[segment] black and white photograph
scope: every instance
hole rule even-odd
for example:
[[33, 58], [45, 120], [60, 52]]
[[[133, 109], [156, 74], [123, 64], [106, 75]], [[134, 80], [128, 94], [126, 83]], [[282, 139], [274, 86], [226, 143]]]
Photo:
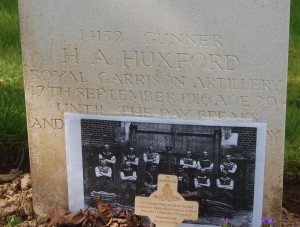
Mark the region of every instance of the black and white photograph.
[[258, 226], [256, 222], [261, 220], [263, 196], [263, 182], [265, 157], [266, 123], [201, 120], [193, 120], [106, 116], [84, 115], [65, 113], [66, 131], [66, 142], [69, 200], [70, 210], [87, 209], [96, 209], [97, 199], [100, 194], [103, 201], [121, 209], [134, 209], [135, 196], [150, 196], [157, 188], [157, 178], [159, 174], [165, 174], [176, 175], [178, 179], [178, 191], [185, 200], [199, 202], [199, 217], [197, 221], [186, 220], [182, 226], [219, 226], [224, 222], [224, 218], [234, 219], [236, 226]]

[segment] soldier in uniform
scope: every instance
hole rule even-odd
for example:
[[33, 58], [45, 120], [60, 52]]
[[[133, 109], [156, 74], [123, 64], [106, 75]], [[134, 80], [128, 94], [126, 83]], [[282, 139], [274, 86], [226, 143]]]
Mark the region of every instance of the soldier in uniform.
[[99, 155], [99, 159], [105, 159], [107, 163], [108, 166], [112, 168], [113, 166], [116, 162], [116, 158], [114, 154], [112, 153], [108, 144], [106, 144], [104, 145], [104, 149]]
[[237, 164], [232, 162], [231, 159], [231, 155], [227, 154], [225, 157], [225, 161], [220, 165], [220, 171], [222, 172], [224, 169], [228, 171], [227, 172], [231, 175], [235, 173], [237, 169]]
[[234, 199], [233, 193], [232, 192], [234, 188], [234, 180], [229, 177], [228, 176], [228, 171], [224, 169], [223, 168], [222, 175], [222, 176], [216, 180], [217, 188], [218, 188], [216, 196], [219, 199], [225, 199], [228, 204], [233, 205]]
[[141, 191], [141, 192], [147, 196], [151, 194], [152, 193], [157, 190], [157, 179], [158, 175], [157, 170], [157, 165], [154, 163], [150, 164], [149, 165], [149, 170], [147, 170], [144, 172], [143, 181], [143, 187]]
[[200, 209], [201, 213], [205, 213], [207, 208], [207, 200], [212, 198], [214, 196], [213, 195], [210, 191], [210, 187], [211, 183], [210, 179], [206, 174], [206, 173], [205, 169], [201, 169], [199, 175], [194, 178], [194, 182], [196, 191], [182, 195], [186, 199], [194, 199], [198, 201], [201, 204]]
[[185, 172], [185, 170], [182, 165], [178, 166], [177, 172], [178, 184], [178, 191], [181, 195], [182, 194], [190, 193], [189, 187], [190, 183], [189, 185], [190, 180], [189, 182], [189, 177]]
[[151, 143], [148, 147], [148, 149], [143, 155], [144, 162], [146, 163], [146, 170], [149, 170], [149, 166], [150, 164], [154, 164], [158, 165], [160, 161], [160, 156], [156, 151], [155, 153], [154, 148], [152, 144]]
[[225, 160], [220, 166], [220, 171], [225, 170], [228, 172], [228, 176], [233, 180], [235, 184], [234, 189], [231, 193], [235, 195], [235, 204], [234, 204], [236, 209], [240, 209], [241, 208], [239, 207], [244, 205], [240, 202], [243, 197], [243, 195], [241, 189], [241, 180], [239, 175], [237, 175], [237, 164], [231, 161], [232, 157], [232, 156], [228, 154], [225, 156]]
[[213, 166], [214, 166], [211, 160], [210, 161], [208, 157], [208, 153], [209, 152], [205, 151], [203, 152], [203, 156], [201, 160], [197, 162], [197, 169], [199, 170], [203, 169], [205, 170], [207, 174], [211, 174], [212, 170], [213, 170]]
[[124, 166], [120, 173], [120, 177], [122, 181], [121, 184], [121, 200], [124, 201], [126, 196], [127, 191], [129, 195], [129, 204], [132, 205], [133, 205], [135, 197], [136, 188], [136, 184], [137, 176], [136, 171], [131, 167], [131, 163], [130, 160], [126, 160], [124, 164]]
[[176, 175], [177, 165], [177, 161], [176, 157], [172, 154], [173, 146], [166, 146], [166, 150], [165, 154], [162, 155], [160, 163], [160, 173], [167, 174], [171, 174]]
[[210, 186], [211, 184], [210, 179], [206, 174], [206, 173], [205, 169], [201, 169], [200, 172], [200, 173], [196, 178], [195, 176], [194, 181], [195, 187], [198, 193], [198, 197], [200, 197], [204, 199], [207, 199], [212, 197], [212, 193], [210, 191]]
[[134, 152], [134, 148], [132, 147], [129, 148], [129, 153], [124, 156], [124, 165], [126, 161], [130, 161], [131, 165], [132, 168], [136, 171], [137, 171], [137, 167], [139, 163], [139, 158]]
[[95, 174], [97, 178], [96, 186], [98, 191], [103, 191], [112, 193], [116, 193], [117, 190], [115, 186], [112, 181], [112, 172], [111, 168], [107, 166], [106, 161], [105, 159], [100, 159], [99, 162], [100, 162], [99, 166], [96, 166], [95, 169]]
[[[180, 165], [184, 168], [184, 172], [188, 175], [189, 179], [194, 179], [196, 172], [197, 164], [195, 159], [193, 159], [192, 155], [192, 151], [187, 149], [185, 157], [181, 158], [180, 161]], [[189, 191], [194, 191], [194, 184], [192, 180], [189, 183]]]

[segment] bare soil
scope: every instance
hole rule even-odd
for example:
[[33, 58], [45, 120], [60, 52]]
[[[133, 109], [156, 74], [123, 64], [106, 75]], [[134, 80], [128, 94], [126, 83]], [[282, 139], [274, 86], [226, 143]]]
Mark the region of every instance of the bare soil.
[[[26, 227], [43, 227], [50, 226], [50, 218], [43, 218], [35, 216], [33, 211], [32, 204], [32, 198], [31, 179], [29, 173], [21, 173], [16, 170], [11, 170], [10, 174], [0, 174], [0, 227], [5, 226], [11, 227], [8, 224], [6, 217], [15, 215], [21, 218], [20, 222], [17, 226]], [[282, 226], [290, 227], [300, 225], [300, 186], [299, 181], [294, 181], [292, 182], [285, 182], [284, 187], [283, 203], [282, 214], [283, 219]], [[120, 224], [115, 226], [121, 226]]]
[[295, 179], [292, 181], [286, 181], [284, 182], [283, 203], [283, 207], [282, 214], [283, 222], [282, 226], [285, 226], [290, 227], [298, 225], [300, 226], [300, 179]]

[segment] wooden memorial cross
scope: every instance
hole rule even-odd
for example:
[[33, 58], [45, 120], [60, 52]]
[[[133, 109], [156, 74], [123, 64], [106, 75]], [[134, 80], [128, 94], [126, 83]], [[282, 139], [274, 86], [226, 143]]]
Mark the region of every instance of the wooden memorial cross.
[[135, 199], [135, 214], [144, 216], [148, 216], [153, 223], [158, 227], [174, 227], [178, 225], [183, 222], [183, 220], [198, 220], [198, 212], [199, 206], [198, 202], [192, 201], [185, 201], [183, 197], [177, 192], [177, 188], [178, 182], [177, 176], [173, 175], [168, 175], [160, 174], [158, 177], [157, 191], [154, 192], [148, 197], [137, 196]]

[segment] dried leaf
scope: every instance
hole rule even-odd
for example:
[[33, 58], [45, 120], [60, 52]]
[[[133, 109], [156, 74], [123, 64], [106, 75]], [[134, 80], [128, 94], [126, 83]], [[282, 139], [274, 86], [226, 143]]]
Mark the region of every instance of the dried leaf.
[[105, 226], [114, 227], [116, 226], [117, 227], [123, 226], [124, 227], [131, 226], [133, 225], [128, 225], [128, 220], [125, 218], [112, 218], [110, 222], [111, 223], [109, 223]]
[[81, 224], [85, 221], [85, 217], [82, 211], [81, 211], [70, 213], [65, 209], [61, 206], [59, 205], [57, 206], [56, 206], [49, 216], [50, 216], [50, 222], [48, 225], [49, 227], [54, 225], [55, 226], [63, 226], [61, 225], [70, 226], [75, 226]]
[[85, 220], [82, 225], [82, 226], [87, 227], [94, 226], [98, 226], [97, 221], [97, 220], [99, 217], [98, 211], [90, 210], [85, 210], [84, 212]]
[[99, 195], [97, 202], [97, 206], [99, 217], [104, 224], [107, 225], [111, 220], [113, 216], [111, 208], [106, 204], [102, 202], [101, 195]]

